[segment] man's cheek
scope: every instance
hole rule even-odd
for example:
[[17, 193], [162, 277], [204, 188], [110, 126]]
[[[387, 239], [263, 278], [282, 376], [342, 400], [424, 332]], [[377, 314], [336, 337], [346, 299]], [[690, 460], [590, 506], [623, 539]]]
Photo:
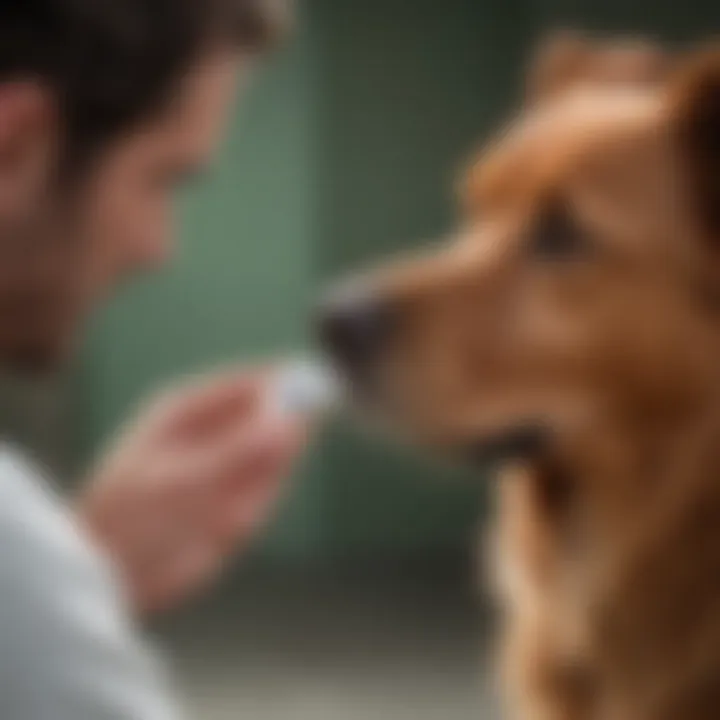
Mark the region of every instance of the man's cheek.
[[159, 189], [154, 195], [148, 197], [141, 210], [136, 217], [137, 225], [128, 233], [128, 237], [133, 239], [128, 244], [128, 250], [127, 257], [130, 270], [149, 271], [161, 269], [165, 264], [172, 252], [174, 225], [173, 220], [172, 205], [168, 193]]

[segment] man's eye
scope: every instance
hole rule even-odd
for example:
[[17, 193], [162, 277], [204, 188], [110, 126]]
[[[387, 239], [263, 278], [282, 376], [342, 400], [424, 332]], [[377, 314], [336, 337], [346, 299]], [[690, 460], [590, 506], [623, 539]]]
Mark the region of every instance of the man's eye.
[[575, 259], [584, 255], [589, 249], [589, 243], [586, 233], [575, 220], [568, 208], [561, 204], [557, 204], [546, 209], [539, 219], [531, 229], [528, 247], [530, 253], [533, 258], [546, 261], [559, 261]]

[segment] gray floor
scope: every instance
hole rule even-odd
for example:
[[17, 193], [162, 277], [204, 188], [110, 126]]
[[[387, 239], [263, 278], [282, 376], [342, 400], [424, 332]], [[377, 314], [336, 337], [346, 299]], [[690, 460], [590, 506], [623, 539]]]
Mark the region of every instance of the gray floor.
[[194, 720], [225, 720], [248, 718], [260, 720], [465, 720], [495, 716], [484, 689], [483, 652], [478, 611], [472, 598], [455, 587], [432, 581], [400, 584], [388, 579], [381, 581], [244, 581], [224, 590], [221, 601], [207, 602], [160, 629], [161, 640], [173, 661]]

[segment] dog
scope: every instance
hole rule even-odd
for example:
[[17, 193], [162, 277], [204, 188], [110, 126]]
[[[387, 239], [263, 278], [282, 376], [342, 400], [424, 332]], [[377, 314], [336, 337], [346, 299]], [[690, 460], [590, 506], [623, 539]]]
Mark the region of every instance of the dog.
[[523, 720], [716, 720], [720, 715], [720, 44], [670, 56], [648, 42], [625, 40], [608, 42], [563, 32], [543, 42], [531, 66], [523, 111], [471, 162], [461, 184], [462, 219], [444, 246], [361, 274], [331, 293], [322, 308], [321, 335], [336, 365], [350, 380], [358, 401], [376, 420], [425, 446], [485, 465], [489, 459], [497, 464], [497, 521], [493, 535], [495, 582], [504, 613], [500, 661], [508, 715]]

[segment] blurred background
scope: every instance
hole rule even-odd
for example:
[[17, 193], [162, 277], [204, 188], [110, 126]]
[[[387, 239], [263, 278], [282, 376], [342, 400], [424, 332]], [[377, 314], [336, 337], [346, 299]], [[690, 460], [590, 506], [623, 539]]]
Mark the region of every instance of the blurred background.
[[[81, 364], [72, 376], [27, 386], [14, 378], [0, 378], [2, 429], [31, 449], [73, 487], [103, 440], [131, 413], [137, 401], [174, 377], [230, 362], [290, 353], [309, 344], [308, 311], [324, 282], [351, 268], [441, 235], [451, 225], [455, 211], [452, 188], [459, 167], [480, 141], [518, 105], [526, 56], [544, 30], [563, 25], [611, 33], [643, 33], [673, 41], [698, 40], [720, 30], [720, 6], [710, 0], [315, 0], [305, 0], [296, 37], [263, 71], [250, 98], [238, 109], [236, 125], [211, 178], [189, 194], [182, 209], [181, 249], [173, 266], [158, 279], [133, 287], [98, 319]], [[339, 426], [330, 430], [307, 460], [274, 523], [251, 558], [232, 571], [220, 591], [153, 629], [174, 660], [193, 715], [208, 720], [243, 717], [265, 720], [308, 717], [347, 720], [493, 717], [493, 701], [484, 688], [483, 658], [491, 649], [474, 560], [487, 503], [486, 477], [453, 472]]]

